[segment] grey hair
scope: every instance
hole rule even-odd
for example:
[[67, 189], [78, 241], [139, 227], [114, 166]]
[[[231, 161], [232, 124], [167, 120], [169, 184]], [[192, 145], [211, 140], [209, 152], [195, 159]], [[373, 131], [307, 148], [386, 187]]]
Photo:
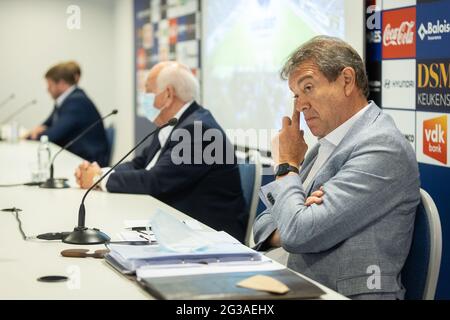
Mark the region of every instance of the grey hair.
[[199, 83], [197, 79], [188, 67], [182, 64], [175, 62], [168, 64], [161, 70], [157, 77], [156, 82], [158, 90], [159, 91], [163, 90], [169, 86], [173, 86], [175, 91], [178, 98], [184, 102], [186, 102], [197, 99], [199, 94]]
[[282, 79], [287, 80], [292, 73], [303, 63], [308, 61], [314, 63], [329, 81], [333, 82], [337, 79], [344, 68], [349, 67], [354, 69], [356, 76], [356, 84], [366, 98], [369, 96], [369, 90], [367, 73], [362, 59], [355, 49], [341, 39], [322, 35], [313, 38], [299, 47], [296, 51], [291, 54], [280, 73]]

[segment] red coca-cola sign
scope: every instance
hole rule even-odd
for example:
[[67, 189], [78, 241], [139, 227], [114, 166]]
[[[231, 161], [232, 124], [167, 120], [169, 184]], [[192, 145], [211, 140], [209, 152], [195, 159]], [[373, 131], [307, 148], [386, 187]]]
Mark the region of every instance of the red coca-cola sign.
[[383, 33], [383, 51], [382, 53], [383, 59], [404, 58], [415, 58], [416, 54], [416, 10], [415, 6], [410, 8], [387, 11], [383, 12], [383, 25], [382, 29]]

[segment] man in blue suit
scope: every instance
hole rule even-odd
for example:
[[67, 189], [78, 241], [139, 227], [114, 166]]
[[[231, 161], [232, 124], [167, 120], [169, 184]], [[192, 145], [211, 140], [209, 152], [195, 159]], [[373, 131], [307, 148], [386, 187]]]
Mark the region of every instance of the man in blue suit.
[[[28, 137], [33, 140], [37, 140], [43, 135], [47, 135], [50, 141], [61, 146], [63, 146], [76, 137], [91, 124], [101, 118], [94, 104], [85, 93], [84, 91], [77, 86], [80, 74], [80, 68], [74, 68], [73, 62], [68, 63], [61, 63], [49, 69], [45, 76], [48, 86], [48, 91], [55, 101], [54, 110], [45, 122], [33, 130]], [[108, 144], [103, 123], [100, 123], [74, 144], [68, 148], [69, 151], [89, 161], [95, 161], [102, 165], [107, 165]]]
[[[248, 217], [245, 211], [239, 173], [233, 147], [210, 112], [194, 102], [198, 92], [198, 81], [188, 68], [175, 62], [164, 62], [157, 65], [150, 71], [146, 85], [149, 100], [145, 107], [147, 117], [159, 127], [174, 117], [179, 120], [175, 128], [169, 127], [162, 129], [149, 146], [138, 156], [130, 162], [121, 165], [106, 179], [102, 181], [101, 190], [117, 193], [145, 194], [150, 195], [217, 230], [224, 230], [240, 241], [244, 240]], [[82, 188], [90, 188], [94, 182], [107, 168], [101, 169], [98, 165], [85, 162], [76, 171], [76, 178]], [[214, 156], [217, 161], [211, 162], [204, 158], [213, 143], [220, 147]], [[216, 133], [217, 140], [203, 138], [207, 132]], [[225, 156], [231, 157], [231, 161], [226, 162]]]

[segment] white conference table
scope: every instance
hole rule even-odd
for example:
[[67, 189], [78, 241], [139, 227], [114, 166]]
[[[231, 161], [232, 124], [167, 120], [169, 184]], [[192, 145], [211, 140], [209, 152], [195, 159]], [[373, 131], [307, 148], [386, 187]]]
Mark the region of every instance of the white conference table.
[[[2, 278], [0, 285], [0, 299], [122, 299], [153, 299], [139, 285], [115, 271], [103, 260], [91, 258], [64, 258], [59, 253], [64, 249], [82, 248], [94, 250], [104, 249], [104, 245], [90, 246], [75, 246], [53, 241], [31, 240], [26, 241], [21, 238], [16, 219], [12, 213], [0, 212], [0, 274]], [[72, 231], [78, 220], [78, 210], [84, 191], [76, 187], [73, 175], [74, 169], [82, 160], [69, 152], [63, 152], [55, 162], [55, 177], [68, 177], [72, 188], [60, 190], [41, 189], [37, 187], [20, 187], [0, 188], [0, 209], [16, 207], [23, 210], [20, 214], [24, 231], [29, 236], [50, 232]], [[86, 225], [91, 228], [99, 228], [113, 239], [117, 239], [117, 233], [124, 229], [124, 220], [137, 220], [150, 219], [157, 209], [161, 209], [183, 220], [191, 219], [182, 213], [149, 196], [112, 194], [98, 191], [93, 191], [86, 200]], [[0, 185], [27, 182], [31, 180], [30, 163], [36, 160], [38, 143], [25, 141], [15, 144], [0, 142]], [[67, 276], [72, 280], [60, 283], [45, 283], [37, 281], [40, 276], [59, 275]], [[313, 281], [326, 292], [320, 299], [347, 299], [341, 295]], [[58, 150], [56, 146], [52, 145], [52, 155]], [[208, 226], [201, 226], [207, 231]]]

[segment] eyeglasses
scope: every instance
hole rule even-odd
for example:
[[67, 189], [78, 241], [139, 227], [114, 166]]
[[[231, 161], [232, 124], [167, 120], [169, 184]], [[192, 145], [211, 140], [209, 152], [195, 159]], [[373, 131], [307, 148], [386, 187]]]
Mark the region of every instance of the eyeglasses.
[[105, 255], [110, 251], [106, 249], [101, 250], [97, 250], [93, 253], [89, 253], [90, 249], [68, 249], [62, 251], [61, 254], [63, 257], [78, 258], [85, 258], [90, 257], [98, 259], [102, 259], [106, 256]]

